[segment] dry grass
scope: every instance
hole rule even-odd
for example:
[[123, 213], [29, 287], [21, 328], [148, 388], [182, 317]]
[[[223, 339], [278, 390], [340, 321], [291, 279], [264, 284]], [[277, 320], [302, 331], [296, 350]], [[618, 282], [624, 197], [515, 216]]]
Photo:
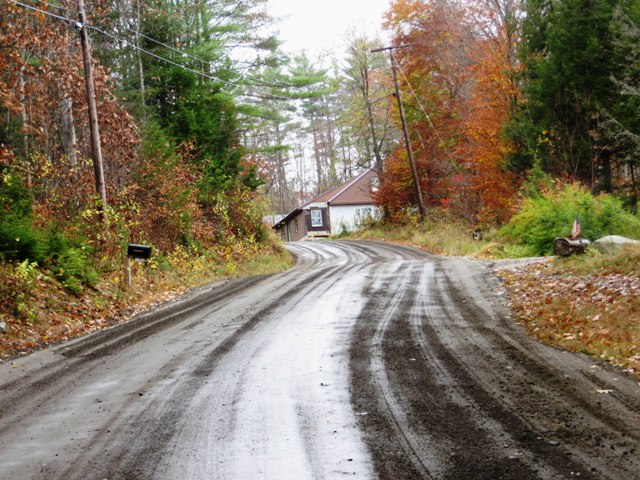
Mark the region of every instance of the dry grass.
[[408, 244], [439, 254], [455, 256], [471, 255], [477, 253], [491, 243], [486, 241], [477, 241], [472, 238], [472, 231], [467, 227], [457, 223], [443, 223], [436, 222], [411, 225], [379, 224], [373, 225], [369, 228], [354, 233], [352, 238], [389, 241]]

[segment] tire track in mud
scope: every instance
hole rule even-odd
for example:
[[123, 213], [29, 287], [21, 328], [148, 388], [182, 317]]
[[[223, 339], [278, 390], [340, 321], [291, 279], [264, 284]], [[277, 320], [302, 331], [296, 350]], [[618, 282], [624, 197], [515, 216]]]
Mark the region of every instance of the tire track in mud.
[[457, 479], [536, 478], [536, 470], [522, 463], [520, 459], [497, 455], [493, 444], [469, 411], [450, 399], [445, 393], [443, 386], [447, 384], [455, 389], [455, 380], [441, 370], [437, 376], [433, 371], [433, 365], [421, 350], [420, 341], [416, 341], [413, 326], [416, 314], [424, 305], [416, 303], [419, 296], [417, 288], [423, 274], [424, 264], [412, 262], [404, 265], [406, 271], [401, 280], [396, 280], [394, 288], [388, 283], [367, 295], [375, 300], [367, 305], [361, 317], [361, 326], [355, 340], [366, 345], [355, 343], [352, 352], [357, 382], [354, 388], [354, 400], [358, 408], [365, 408], [368, 414], [361, 419], [365, 429], [371, 436], [369, 440], [382, 479], [445, 478]]
[[424, 448], [425, 438], [410, 427], [411, 423], [405, 410], [402, 400], [398, 399], [392, 388], [391, 382], [388, 376], [385, 361], [389, 364], [385, 354], [385, 339], [392, 322], [396, 316], [406, 314], [411, 305], [411, 298], [407, 295], [411, 292], [410, 285], [418, 279], [414, 269], [408, 268], [395, 287], [395, 293], [388, 303], [381, 308], [377, 308], [378, 323], [375, 329], [371, 342], [371, 370], [372, 378], [379, 392], [383, 407], [399, 442], [415, 468], [423, 477], [428, 476], [431, 462]]
[[[113, 426], [109, 431], [99, 432], [89, 444], [89, 450], [101, 453], [80, 458], [63, 473], [55, 477], [60, 479], [83, 478], [74, 476], [75, 472], [98, 471], [100, 476], [106, 478], [156, 478], [156, 469], [170, 442], [183, 428], [183, 415], [189, 410], [191, 402], [212, 375], [225, 355], [232, 351], [243, 338], [259, 326], [270, 322], [284, 302], [294, 302], [320, 287], [327, 288], [334, 277], [362, 267], [357, 265], [313, 269], [302, 279], [297, 279], [286, 287], [286, 291], [244, 320], [241, 326], [201, 358], [193, 368], [185, 372], [185, 377], [178, 382], [161, 398], [137, 407], [134, 400], [121, 411], [123, 417], [119, 418], [120, 413], [111, 422]], [[226, 413], [232, 429], [234, 415], [232, 410]], [[147, 384], [152, 385], [158, 383], [158, 378], [151, 378]], [[242, 376], [243, 366], [239, 365], [237, 375]], [[112, 445], [126, 445], [126, 447], [109, 448]]]
[[[562, 367], [543, 355], [541, 349], [547, 348], [516, 332], [514, 326], [497, 315], [497, 328], [485, 325], [488, 313], [454, 285], [449, 273], [440, 272], [440, 287], [434, 290], [436, 304], [444, 306], [444, 320], [423, 325], [425, 337], [431, 339], [430, 348], [442, 352], [452, 373], [462, 386], [475, 385], [468, 393], [490, 417], [501, 422], [513, 432], [519, 432], [520, 448], [529, 450], [531, 457], [541, 460], [558, 473], [555, 478], [572, 477], [627, 480], [640, 470], [640, 462], [634, 455], [639, 446], [640, 432], [637, 399], [618, 392], [604, 399], [596, 393], [602, 387], [585, 378], [573, 379], [563, 373]], [[470, 339], [473, 344], [465, 350], [449, 340], [464, 328], [477, 333]], [[616, 406], [606, 405], [604, 400], [612, 401]], [[459, 355], [472, 349], [477, 350], [467, 355]], [[447, 327], [455, 323], [457, 318], [458, 326]]]
[[[630, 381], [620, 385], [610, 373], [592, 374], [583, 358], [549, 349], [528, 338], [495, 301], [495, 284], [483, 263], [444, 259], [407, 247], [369, 242], [328, 242], [323, 245], [297, 244], [289, 247], [299, 262], [289, 273], [232, 282], [199, 293], [182, 302], [85, 339], [54, 350], [42, 368], [32, 366], [3, 384], [0, 399], [7, 407], [0, 418], [0, 451], [30, 474], [5, 478], [78, 478], [143, 479], [176, 477], [232, 479], [237, 470], [217, 463], [224, 455], [233, 466], [233, 452], [249, 440], [259, 456], [269, 453], [269, 431], [246, 435], [253, 427], [247, 419], [262, 417], [241, 401], [260, 403], [263, 366], [284, 364], [268, 373], [290, 377], [288, 365], [304, 358], [304, 352], [283, 357], [281, 352], [297, 345], [296, 336], [317, 339], [301, 326], [294, 334], [288, 330], [314, 306], [311, 323], [324, 320], [340, 331], [340, 355], [349, 371], [341, 381], [340, 394], [353, 402], [337, 429], [347, 426], [362, 445], [362, 434], [370, 451], [360, 457], [364, 480], [558, 479], [571, 478], [630, 480], [640, 471], [640, 404]], [[308, 394], [288, 419], [299, 428], [287, 430], [301, 439], [295, 458], [310, 465], [308, 478], [333, 478], [357, 470], [346, 456], [338, 471], [326, 452], [327, 422], [312, 405], [333, 387], [319, 395], [306, 380], [288, 385], [287, 393], [304, 384]], [[32, 445], [28, 437], [42, 435], [42, 422], [51, 430], [36, 446], [50, 451], [20, 464], [19, 453]], [[98, 396], [108, 404], [96, 421], [83, 430], [81, 423], [91, 419]], [[269, 410], [254, 428], [266, 428], [279, 418]], [[279, 317], [297, 303], [305, 304], [284, 323]], [[70, 427], [50, 427], [56, 419], [69, 420]], [[105, 388], [121, 388], [120, 395], [108, 396]], [[131, 371], [134, 381], [118, 384]], [[598, 388], [611, 389], [610, 394], [597, 396]], [[142, 368], [126, 367], [140, 358]], [[322, 355], [334, 352], [332, 344]], [[114, 387], [97, 387], [102, 381]], [[84, 417], [79, 406], [89, 408]], [[75, 402], [67, 413], [67, 401]], [[360, 428], [354, 431], [354, 415]], [[52, 457], [58, 451], [64, 460]]]
[[[640, 471], [637, 398], [616, 391], [612, 397], [597, 399], [596, 389], [603, 386], [583, 377], [568, 380], [547, 350], [523, 334], [503, 313], [487, 285], [492, 279], [479, 269], [460, 272], [450, 269], [446, 260], [432, 258], [427, 264], [408, 260], [398, 267], [394, 281], [372, 286], [363, 294], [369, 300], [359, 319], [351, 350], [354, 387], [352, 397], [357, 409], [362, 411], [361, 423], [382, 480], [419, 478], [448, 479], [553, 479], [572, 478], [630, 480]], [[471, 293], [457, 286], [466, 282], [482, 282]], [[385, 269], [381, 265], [373, 278]]]
[[[459, 359], [461, 352], [453, 350], [442, 341], [443, 333], [434, 326], [441, 326], [442, 330], [464, 331], [466, 341], [476, 341], [480, 331], [473, 325], [473, 321], [481, 321], [483, 313], [476, 311], [476, 315], [468, 316], [468, 312], [457, 311], [459, 304], [443, 299], [441, 293], [442, 285], [437, 273], [440, 269], [436, 268], [435, 275], [430, 275], [429, 280], [423, 282], [418, 308], [414, 310], [410, 334], [417, 342], [425, 362], [424, 368], [436, 368], [446, 388], [436, 388], [433, 397], [434, 404], [440, 403], [442, 422], [432, 422], [432, 428], [447, 427], [441, 434], [450, 436], [450, 441], [455, 447], [445, 478], [466, 478], [489, 479], [497, 478], [520, 479], [542, 478], [546, 479], [571, 477], [592, 478], [587, 471], [553, 446], [542, 441], [542, 437], [516, 414], [499, 403], [500, 391], [490, 391], [473, 374], [473, 370], [481, 368], [478, 363], [464, 367]], [[471, 360], [481, 358], [484, 352], [478, 351]]]
[[[51, 398], [60, 394], [95, 366], [95, 362], [107, 356], [115, 354], [126, 347], [158, 333], [184, 321], [195, 312], [205, 309], [203, 317], [225, 305], [230, 297], [254, 286], [264, 280], [267, 276], [257, 276], [230, 282], [211, 292], [202, 293], [185, 302], [177, 302], [164, 309], [141, 315], [129, 321], [91, 335], [70, 346], [58, 347], [62, 356], [72, 360], [60, 359], [32, 374], [3, 384], [0, 399], [3, 403], [18, 405], [26, 398], [30, 399], [31, 407], [9, 417], [3, 416], [0, 428], [1, 433], [45, 403]], [[32, 401], [39, 396], [39, 402]]]
[[[385, 346], [387, 330], [398, 314], [408, 313], [411, 301], [406, 295], [410, 285], [417, 278], [410, 272], [401, 273], [405, 263], [400, 263], [395, 266], [396, 274], [390, 277], [388, 272], [383, 273], [387, 280], [377, 288], [370, 287], [362, 293], [368, 300], [356, 324], [350, 356], [353, 374], [353, 388], [352, 401], [360, 415], [367, 442], [374, 455], [374, 461], [381, 479], [430, 478], [433, 468], [423, 446], [429, 433], [423, 431], [421, 436], [411, 428], [408, 414], [403, 413], [404, 408], [393, 390], [387, 375], [388, 367], [385, 363]], [[373, 274], [378, 274], [388, 266], [380, 265]]]
[[[2, 384], [0, 401], [17, 405], [22, 404], [22, 400], [30, 398], [31, 409], [22, 409], [19, 415], [14, 414], [9, 417], [3, 416], [0, 426], [1, 433], [42, 405], [51, 398], [62, 393], [79, 378], [92, 369], [98, 361], [150, 336], [157, 334], [189, 318], [193, 313], [205, 308], [209, 308], [208, 312], [220, 308], [226, 303], [225, 299], [263, 281], [267, 277], [261, 276], [234, 281], [222, 286], [214, 291], [199, 294], [185, 302], [178, 302], [170, 305], [164, 309], [140, 315], [129, 321], [117, 325], [106, 330], [100, 331], [67, 346], [56, 347], [62, 358], [33, 373]], [[33, 399], [39, 397], [39, 401], [34, 403]]]
[[[270, 275], [261, 275], [228, 281], [211, 289], [207, 287], [198, 289], [181, 299], [148, 313], [141, 314], [127, 321], [55, 348], [63, 358], [53, 362], [38, 370], [1, 385], [0, 401], [6, 404], [12, 403], [19, 404], [23, 399], [41, 396], [40, 403], [31, 402], [32, 409], [23, 409], [20, 415], [11, 415], [11, 420], [4, 415], [0, 424], [0, 433], [38, 408], [49, 399], [64, 392], [71, 384], [67, 379], [74, 375], [74, 381], [94, 366], [94, 361], [113, 355], [125, 348], [182, 322], [198, 311], [198, 318], [184, 327], [190, 328], [212, 313], [228, 304], [234, 297], [271, 277]], [[322, 255], [314, 250], [304, 249], [312, 254], [311, 259], [305, 258], [293, 270], [301, 272], [327, 268], [320, 263], [331, 259], [331, 255]]]

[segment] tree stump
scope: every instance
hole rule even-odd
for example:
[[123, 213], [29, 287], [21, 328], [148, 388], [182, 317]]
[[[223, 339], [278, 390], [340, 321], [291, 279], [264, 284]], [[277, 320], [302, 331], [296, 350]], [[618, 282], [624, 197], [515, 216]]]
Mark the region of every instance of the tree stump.
[[575, 239], [569, 238], [557, 237], [554, 241], [553, 250], [556, 255], [565, 257], [573, 254], [584, 253], [586, 249], [590, 244], [590, 241], [586, 239]]

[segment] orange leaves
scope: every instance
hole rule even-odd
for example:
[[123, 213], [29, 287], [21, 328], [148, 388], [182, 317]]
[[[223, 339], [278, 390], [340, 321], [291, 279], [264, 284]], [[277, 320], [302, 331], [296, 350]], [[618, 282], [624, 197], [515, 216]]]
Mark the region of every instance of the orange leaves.
[[[468, 219], [479, 217], [483, 221], [494, 223], [506, 220], [511, 216], [516, 192], [515, 178], [506, 171], [504, 159], [511, 149], [501, 136], [511, 103], [519, 95], [513, 79], [515, 39], [506, 19], [494, 3], [477, 0], [462, 4], [435, 1], [395, 0], [387, 16], [387, 26], [395, 33], [395, 43], [411, 45], [396, 52], [402, 74], [400, 78], [416, 155], [425, 184], [426, 195], [433, 205], [447, 205], [455, 215]], [[389, 177], [388, 193], [379, 196], [379, 201], [397, 204], [407, 200], [410, 195], [399, 182], [394, 172], [390, 171], [384, 176]], [[390, 162], [396, 163], [401, 155], [396, 150]], [[394, 194], [405, 199], [393, 199]]]
[[574, 275], [556, 270], [547, 264], [536, 264], [502, 275], [508, 289], [513, 307], [518, 317], [527, 329], [545, 342], [574, 351], [585, 352], [623, 366], [631, 367], [640, 372], [638, 345], [640, 345], [640, 329], [637, 322], [640, 317], [640, 276], [604, 272], [600, 274]]

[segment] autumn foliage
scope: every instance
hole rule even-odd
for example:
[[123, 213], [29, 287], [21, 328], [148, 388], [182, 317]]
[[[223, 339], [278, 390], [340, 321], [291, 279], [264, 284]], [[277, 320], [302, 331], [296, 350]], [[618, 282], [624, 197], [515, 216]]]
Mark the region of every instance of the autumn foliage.
[[[238, 260], [246, 260], [271, 247], [262, 219], [263, 203], [255, 189], [260, 183], [255, 162], [245, 156], [240, 142], [236, 100], [208, 76], [206, 81], [169, 58], [172, 46], [153, 43], [146, 48], [158, 48], [156, 56], [137, 56], [130, 43], [116, 39], [132, 39], [132, 25], [151, 33], [189, 37], [191, 43], [212, 41], [202, 32], [177, 32], [180, 22], [158, 28], [167, 14], [179, 19], [172, 3], [87, 1], [89, 31], [93, 53], [93, 72], [108, 205], [102, 205], [97, 194], [89, 127], [87, 95], [75, 0], [50, 3], [30, 1], [0, 3], [0, 284], [0, 322], [9, 322], [9, 333], [0, 336], [3, 351], [26, 348], [100, 328], [133, 311], [132, 303], [136, 297], [165, 298], [164, 292], [236, 273]], [[143, 243], [153, 247], [153, 260], [133, 272], [144, 292], [128, 288], [125, 274], [127, 243]], [[261, 21], [246, 12], [262, 0], [241, 3], [225, 21]], [[181, 15], [211, 16], [211, 5], [183, 3]], [[76, 309], [64, 304], [67, 295], [77, 296]], [[230, 35], [239, 30], [221, 26]], [[222, 52], [218, 36], [215, 45]]]
[[[425, 201], [430, 207], [445, 207], [464, 220], [497, 223], [505, 220], [513, 213], [516, 179], [507, 171], [504, 160], [509, 147], [502, 135], [502, 127], [508, 116], [510, 107], [518, 94], [514, 81], [514, 33], [510, 30], [509, 19], [501, 17], [491, 3], [477, 2], [462, 4], [450, 2], [430, 2], [399, 0], [393, 3], [387, 17], [387, 25], [394, 33], [394, 44], [409, 46], [394, 51], [400, 73], [401, 88]], [[408, 176], [409, 169], [404, 149], [399, 146], [388, 160], [381, 190], [376, 200], [396, 212], [414, 203], [413, 185]]]

